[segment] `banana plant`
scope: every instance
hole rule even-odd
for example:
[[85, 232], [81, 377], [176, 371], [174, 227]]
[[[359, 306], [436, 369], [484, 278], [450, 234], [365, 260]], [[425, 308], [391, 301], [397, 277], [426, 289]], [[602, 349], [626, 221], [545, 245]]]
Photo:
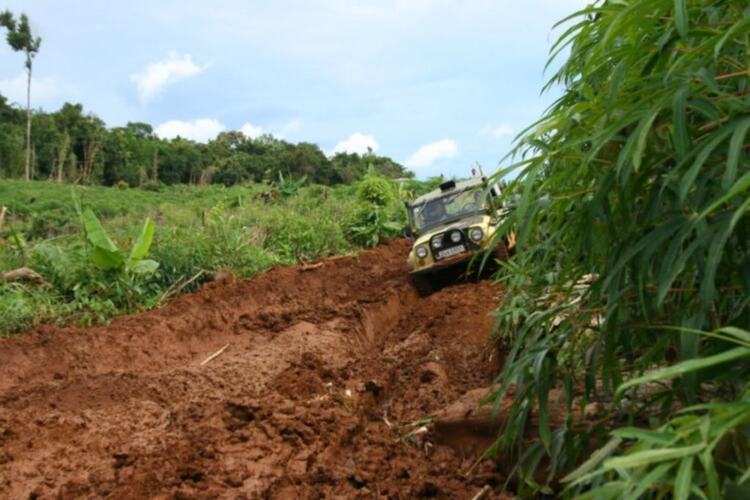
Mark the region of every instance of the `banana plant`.
[[140, 275], [151, 274], [158, 269], [159, 263], [153, 260], [145, 258], [152, 244], [155, 230], [155, 224], [151, 219], [147, 218], [127, 257], [110, 238], [96, 216], [91, 209], [85, 209], [81, 215], [86, 239], [91, 248], [91, 256], [93, 264], [102, 270], [120, 270]]

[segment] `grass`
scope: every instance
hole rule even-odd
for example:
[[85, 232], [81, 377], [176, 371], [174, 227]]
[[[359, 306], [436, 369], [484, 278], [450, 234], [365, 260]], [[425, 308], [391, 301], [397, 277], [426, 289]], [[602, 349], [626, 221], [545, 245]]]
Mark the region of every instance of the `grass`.
[[[24, 330], [35, 324], [48, 322], [87, 325], [105, 322], [115, 315], [153, 308], [173, 296], [175, 291], [192, 291], [218, 271], [227, 271], [242, 277], [251, 277], [276, 265], [315, 261], [331, 255], [348, 253], [376, 244], [381, 238], [395, 236], [404, 222], [402, 199], [427, 190], [431, 186], [413, 181], [407, 186], [398, 186], [383, 179], [376, 179], [385, 191], [373, 201], [362, 186], [375, 181], [364, 179], [359, 185], [328, 187], [314, 185], [302, 188], [293, 195], [281, 196], [266, 184], [226, 187], [213, 185], [204, 187], [181, 185], [162, 188], [159, 192], [135, 189], [71, 186], [39, 181], [29, 182], [0, 180], [0, 198], [10, 212], [0, 236], [0, 271], [28, 266], [43, 275], [52, 284], [48, 288], [23, 284], [0, 284], [0, 336]], [[92, 249], [84, 237], [79, 211], [91, 208], [119, 249], [130, 249], [146, 218], [154, 219], [157, 229], [148, 257], [160, 263], [156, 272], [142, 276], [123, 270], [99, 269], [92, 260]], [[378, 213], [377, 217], [357, 216]]]

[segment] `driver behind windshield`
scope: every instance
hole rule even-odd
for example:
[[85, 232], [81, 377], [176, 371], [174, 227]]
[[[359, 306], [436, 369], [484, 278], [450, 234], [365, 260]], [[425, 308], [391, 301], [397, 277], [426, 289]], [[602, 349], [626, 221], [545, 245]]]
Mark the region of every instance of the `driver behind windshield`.
[[446, 213], [443, 204], [442, 200], [438, 199], [428, 203], [425, 208], [424, 213], [424, 219], [425, 225], [430, 225], [442, 221], [445, 217]]

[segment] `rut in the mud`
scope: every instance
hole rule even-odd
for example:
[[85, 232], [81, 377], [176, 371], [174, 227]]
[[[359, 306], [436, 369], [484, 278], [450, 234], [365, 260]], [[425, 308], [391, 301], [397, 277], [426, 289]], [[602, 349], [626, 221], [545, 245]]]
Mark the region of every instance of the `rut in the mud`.
[[[159, 495], [196, 497], [344, 497], [381, 495], [398, 499], [420, 496], [471, 497], [487, 483], [495, 487], [500, 478], [492, 463], [482, 464], [470, 478], [464, 475], [482, 450], [463, 441], [443, 444], [430, 433], [403, 424], [433, 415], [472, 389], [486, 386], [498, 370], [498, 361], [487, 341], [492, 319], [486, 315], [497, 305], [499, 289], [488, 281], [458, 284], [420, 300], [402, 269], [407, 242], [395, 241], [355, 257], [329, 259], [317, 268], [279, 267], [251, 281], [217, 281], [154, 312], [118, 319], [107, 327], [88, 329], [44, 327], [0, 344], [0, 497], [137, 497]], [[226, 351], [203, 366], [202, 361], [228, 343]]]

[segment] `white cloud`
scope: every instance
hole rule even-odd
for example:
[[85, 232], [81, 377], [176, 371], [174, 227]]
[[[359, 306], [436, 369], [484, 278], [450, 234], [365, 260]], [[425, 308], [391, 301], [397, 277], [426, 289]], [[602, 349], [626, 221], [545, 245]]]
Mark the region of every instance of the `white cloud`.
[[180, 137], [200, 142], [207, 142], [212, 139], [225, 130], [225, 126], [217, 120], [208, 118], [189, 121], [171, 120], [161, 124], [155, 130], [156, 135], [162, 138], [169, 139]]
[[495, 138], [502, 138], [508, 136], [512, 136], [515, 132], [514, 128], [506, 122], [499, 125], [488, 124], [483, 127], [479, 132], [480, 135], [485, 136], [489, 136]]
[[144, 102], [148, 101], [164, 89], [165, 86], [186, 78], [197, 75], [204, 71], [209, 66], [200, 66], [194, 63], [190, 54], [185, 54], [181, 56], [175, 52], [169, 52], [167, 59], [149, 64], [146, 68], [139, 72], [131, 75], [131, 80], [135, 82], [140, 99]]
[[347, 139], [339, 142], [335, 145], [331, 153], [331, 155], [342, 152], [349, 153], [356, 153], [362, 155], [368, 153], [368, 148], [372, 150], [373, 152], [379, 150], [379, 145], [372, 136], [363, 134], [359, 132], [355, 132]]
[[276, 133], [274, 135], [279, 138], [285, 138], [291, 134], [293, 134], [301, 128], [302, 122], [299, 118], [295, 118], [287, 123]]
[[508, 123], [503, 123], [498, 126], [492, 129], [490, 132], [491, 135], [496, 138], [500, 138], [514, 134], [514, 130]]
[[251, 138], [257, 138], [264, 134], [264, 130], [261, 126], [256, 126], [248, 122], [244, 123], [239, 131], [243, 133], [246, 137]]
[[[32, 77], [31, 92], [31, 101], [32, 107], [54, 103], [67, 99], [74, 99], [74, 94], [73, 89], [67, 84], [56, 77]], [[26, 73], [19, 73], [16, 77], [0, 80], [0, 93], [7, 98], [9, 102], [18, 104], [25, 107], [26, 103], [27, 81], [27, 77]]]
[[420, 168], [429, 166], [437, 160], [450, 158], [456, 156], [459, 151], [457, 142], [448, 138], [431, 143], [422, 146], [404, 162], [405, 166], [412, 168]]

